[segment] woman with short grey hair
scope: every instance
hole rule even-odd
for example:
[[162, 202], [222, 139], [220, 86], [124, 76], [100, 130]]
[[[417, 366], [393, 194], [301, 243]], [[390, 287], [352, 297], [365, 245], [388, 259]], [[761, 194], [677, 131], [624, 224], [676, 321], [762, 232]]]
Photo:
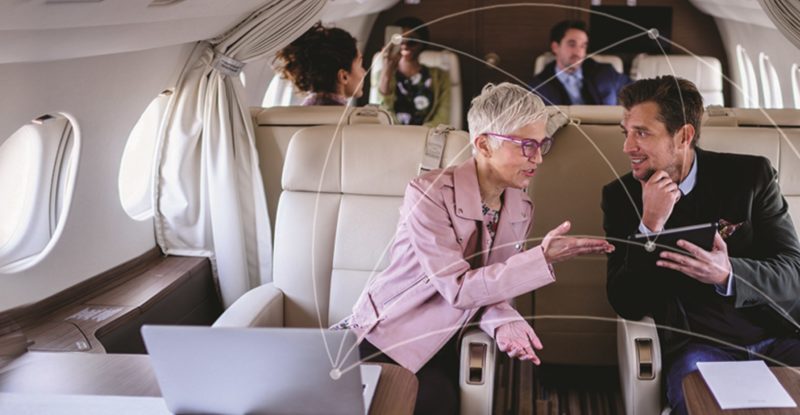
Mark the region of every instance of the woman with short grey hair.
[[[470, 137], [475, 138], [487, 132], [493, 132], [499, 134], [508, 134], [527, 125], [547, 120], [547, 115], [544, 104], [539, 97], [525, 89], [509, 83], [503, 83], [496, 85], [490, 83], [484, 87], [482, 94], [472, 100], [470, 109], [467, 115]], [[494, 150], [500, 146], [501, 140], [491, 134], [487, 139]], [[473, 155], [477, 155], [478, 149], [476, 145], [477, 140], [472, 140], [473, 150]], [[548, 147], [544, 152], [548, 152], [551, 142], [548, 142]]]
[[613, 246], [604, 240], [568, 237], [569, 222], [565, 222], [547, 234], [540, 245], [526, 249], [525, 244], [532, 222], [533, 206], [525, 191], [552, 142], [545, 134], [547, 116], [541, 99], [524, 88], [508, 83], [498, 85], [488, 84], [473, 101], [467, 115], [474, 156], [460, 165], [426, 173], [412, 180], [407, 188], [388, 267], [366, 286], [349, 317], [339, 325], [352, 329], [359, 337], [361, 355], [364, 359], [398, 364], [418, 374], [419, 388], [415, 413], [453, 414], [458, 412], [458, 333], [464, 325], [475, 324], [495, 339], [500, 350], [515, 358], [540, 364], [536, 351], [543, 346], [530, 325], [511, 305], [509, 300], [556, 281], [551, 264], [581, 255], [612, 252]]

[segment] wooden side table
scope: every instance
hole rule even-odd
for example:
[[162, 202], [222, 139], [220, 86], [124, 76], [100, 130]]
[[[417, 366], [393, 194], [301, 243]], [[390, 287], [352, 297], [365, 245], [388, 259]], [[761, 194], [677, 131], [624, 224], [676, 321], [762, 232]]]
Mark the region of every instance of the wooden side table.
[[[682, 386], [689, 415], [777, 415], [800, 414], [800, 406], [796, 408], [783, 408], [722, 410], [701, 375], [699, 371], [694, 371], [684, 378]], [[770, 367], [781, 384], [787, 391], [795, 402], [800, 405], [800, 368]]]

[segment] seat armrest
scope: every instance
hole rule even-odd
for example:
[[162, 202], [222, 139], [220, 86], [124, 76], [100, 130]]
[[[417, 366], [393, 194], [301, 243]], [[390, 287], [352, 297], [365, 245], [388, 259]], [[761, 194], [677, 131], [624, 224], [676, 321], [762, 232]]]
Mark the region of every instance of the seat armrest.
[[473, 328], [466, 331], [462, 337], [460, 347], [459, 385], [460, 389], [460, 415], [492, 414], [495, 375], [496, 365], [495, 366], [496, 350], [494, 339], [480, 329]]
[[226, 309], [213, 325], [213, 327], [282, 327], [284, 322], [283, 313], [284, 304], [282, 291], [275, 287], [273, 283], [268, 283], [250, 290], [235, 301], [231, 306]]
[[620, 378], [624, 406], [628, 415], [657, 415], [661, 413], [662, 405], [661, 376], [661, 353], [657, 331], [654, 320], [650, 317], [646, 317], [639, 321], [626, 320], [620, 317], [617, 326], [617, 343]]

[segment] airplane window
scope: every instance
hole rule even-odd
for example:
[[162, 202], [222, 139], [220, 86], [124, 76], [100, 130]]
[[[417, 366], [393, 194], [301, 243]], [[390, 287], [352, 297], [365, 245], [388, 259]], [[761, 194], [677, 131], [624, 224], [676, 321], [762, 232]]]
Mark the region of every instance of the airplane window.
[[35, 119], [22, 127], [0, 144], [0, 194], [14, 196], [0, 198], [0, 272], [14, 272], [32, 264], [46, 253], [49, 244], [60, 231], [71, 194], [78, 154], [77, 144], [71, 120], [62, 114], [46, 114]]
[[273, 76], [263, 100], [262, 107], [285, 106], [300, 105], [304, 98], [303, 94], [297, 93], [294, 88], [291, 81], [282, 78], [280, 74], [277, 74]]
[[742, 100], [739, 106], [746, 108], [759, 108], [758, 86], [756, 82], [756, 77], [754, 68], [751, 60], [746, 51], [741, 45], [737, 44], [736, 48], [737, 56], [737, 61], [739, 77], [739, 86], [740, 90], [739, 95]]
[[121, 161], [118, 182], [121, 203], [123, 208], [130, 217], [137, 220], [146, 220], [152, 217], [153, 212], [151, 195], [153, 167], [158, 130], [172, 92], [168, 90], [161, 93], [149, 104], [130, 133]]
[[777, 73], [768, 56], [762, 52], [759, 55], [759, 60], [760, 78], [764, 100], [764, 107], [769, 108], [783, 108], [783, 103], [782, 94]]
[[800, 65], [794, 63], [791, 68], [792, 91], [795, 109], [800, 109]]

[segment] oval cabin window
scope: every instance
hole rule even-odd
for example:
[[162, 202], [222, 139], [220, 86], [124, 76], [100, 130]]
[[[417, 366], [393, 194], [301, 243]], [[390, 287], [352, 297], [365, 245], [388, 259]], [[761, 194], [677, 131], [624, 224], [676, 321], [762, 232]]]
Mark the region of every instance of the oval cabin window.
[[146, 220], [152, 217], [153, 212], [151, 195], [153, 171], [156, 144], [160, 125], [172, 92], [168, 90], [161, 93], [150, 103], [132, 129], [125, 147], [120, 165], [118, 184], [121, 204], [126, 213], [132, 218], [138, 220]]
[[64, 114], [46, 114], [21, 127], [13, 134], [0, 143], [0, 196], [0, 247], [0, 272], [13, 272], [26, 268], [44, 257], [62, 228], [71, 196], [78, 156], [78, 145], [73, 122]]
[[759, 60], [760, 78], [763, 95], [763, 105], [767, 108], [783, 108], [782, 90], [781, 89], [777, 73], [768, 55], [767, 55], [762, 52], [759, 55]]
[[758, 87], [754, 67], [750, 58], [746, 50], [741, 45], [737, 44], [736, 48], [739, 79], [739, 83], [738, 88], [741, 101], [738, 106], [746, 108], [758, 108], [759, 104]]

